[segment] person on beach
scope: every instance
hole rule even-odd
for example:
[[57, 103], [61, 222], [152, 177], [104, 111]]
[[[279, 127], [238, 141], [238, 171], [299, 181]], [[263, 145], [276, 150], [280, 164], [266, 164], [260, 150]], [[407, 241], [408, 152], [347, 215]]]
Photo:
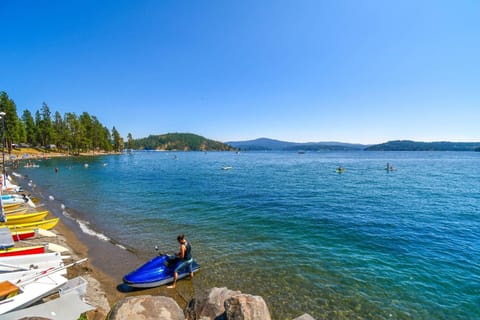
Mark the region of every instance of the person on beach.
[[183, 268], [187, 268], [190, 274], [190, 278], [193, 278], [192, 263], [193, 265], [192, 249], [190, 243], [188, 242], [183, 234], [177, 236], [177, 240], [180, 244], [180, 251], [174, 255], [182, 260], [182, 261], [177, 267], [174, 271], [174, 281], [172, 285], [167, 288], [175, 288], [178, 277], [178, 272], [182, 270]]

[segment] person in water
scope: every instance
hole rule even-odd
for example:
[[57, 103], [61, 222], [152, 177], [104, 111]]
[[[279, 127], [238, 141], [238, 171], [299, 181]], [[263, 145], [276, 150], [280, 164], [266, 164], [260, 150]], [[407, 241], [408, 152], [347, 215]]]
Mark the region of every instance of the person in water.
[[392, 165], [389, 165], [391, 164], [387, 162], [386, 169], [388, 171], [393, 171], [394, 169]]
[[183, 261], [178, 265], [174, 271], [174, 281], [172, 285], [167, 288], [175, 288], [178, 277], [178, 272], [185, 268], [186, 268], [190, 274], [190, 278], [193, 278], [192, 263], [193, 265], [192, 249], [190, 243], [188, 242], [183, 234], [177, 236], [177, 240], [180, 244], [180, 251], [174, 255]]

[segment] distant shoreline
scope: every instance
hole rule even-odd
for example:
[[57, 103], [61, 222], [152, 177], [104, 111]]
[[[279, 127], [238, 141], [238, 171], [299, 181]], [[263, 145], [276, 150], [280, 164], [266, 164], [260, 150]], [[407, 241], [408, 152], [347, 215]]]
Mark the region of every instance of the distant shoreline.
[[117, 152], [102, 152], [104, 151], [96, 152], [88, 152], [80, 153], [77, 155], [73, 155], [61, 152], [55, 151], [43, 151], [33, 148], [19, 148], [15, 149], [12, 149], [11, 153], [9, 153], [5, 149], [5, 159], [10, 161], [33, 160], [38, 160], [51, 158], [58, 157], [66, 157], [89, 156], [110, 155], [117, 154], [122, 154]]
[[242, 151], [480, 151], [480, 142], [450, 142], [446, 141], [434, 142], [422, 142], [407, 140], [401, 140], [389, 141], [384, 143], [371, 145], [361, 144], [355, 144], [339, 142], [315, 142], [301, 143], [282, 141], [264, 138], [247, 141], [225, 142]]

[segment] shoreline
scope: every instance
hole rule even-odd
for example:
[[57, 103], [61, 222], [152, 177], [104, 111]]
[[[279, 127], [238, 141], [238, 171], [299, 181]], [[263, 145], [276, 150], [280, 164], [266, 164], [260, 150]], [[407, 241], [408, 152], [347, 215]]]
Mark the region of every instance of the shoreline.
[[[43, 195], [39, 188], [33, 190], [26, 184], [25, 177], [14, 179], [16, 183], [22, 187], [24, 191], [40, 199], [44, 209], [50, 211], [49, 216], [59, 217], [60, 221], [53, 230], [58, 235], [52, 241], [50, 237], [48, 241], [57, 243], [69, 249], [64, 255], [70, 255], [74, 261], [84, 258], [89, 260], [67, 269], [67, 278], [71, 279], [80, 276], [84, 277], [88, 282], [86, 300], [95, 307], [101, 309], [97, 312], [104, 312], [106, 316], [115, 303], [126, 297], [142, 295], [165, 296], [174, 299], [183, 310], [195, 292], [194, 285], [191, 281], [182, 281], [175, 291], [164, 286], [146, 289], [135, 289], [125, 286], [122, 281], [122, 276], [146, 262], [140, 259], [134, 252], [120, 247], [110, 240], [102, 240], [81, 230], [75, 218], [64, 215], [54, 200], [48, 198], [56, 195]], [[65, 208], [66, 212], [74, 210], [74, 208]], [[116, 262], [121, 261], [121, 263], [112, 264], [112, 261]], [[152, 249], [152, 256], [156, 253]]]
[[32, 190], [25, 185], [19, 178], [15, 178], [15, 183], [21, 186], [23, 190], [35, 197], [39, 198], [43, 206], [37, 207], [37, 211], [42, 209], [50, 211], [47, 218], [59, 217], [60, 221], [51, 231], [58, 235], [54, 238], [33, 238], [30, 242], [44, 243], [46, 241], [58, 244], [68, 249], [63, 255], [71, 256], [71, 261], [77, 261], [83, 258], [88, 258], [88, 260], [80, 264], [71, 267], [67, 269], [67, 278], [70, 279], [80, 276], [86, 279], [88, 283], [86, 297], [87, 301], [95, 307], [102, 309], [107, 313], [115, 302], [116, 297], [113, 290], [110, 289], [115, 281], [114, 278], [108, 275], [95, 265], [90, 253], [90, 249], [87, 244], [81, 241], [77, 233], [69, 226], [65, 216], [57, 213], [55, 209], [50, 206], [47, 200], [42, 194]]

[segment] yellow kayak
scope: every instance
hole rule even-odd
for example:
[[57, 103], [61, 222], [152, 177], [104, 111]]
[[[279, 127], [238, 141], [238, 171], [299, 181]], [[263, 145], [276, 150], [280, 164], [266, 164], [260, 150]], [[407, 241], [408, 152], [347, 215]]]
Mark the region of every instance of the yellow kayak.
[[25, 202], [20, 202], [22, 203], [3, 203], [3, 206], [4, 210], [11, 210], [16, 209], [22, 206]]
[[27, 223], [21, 223], [13, 225], [7, 225], [8, 228], [13, 231], [19, 231], [30, 230], [34, 229], [39, 228], [47, 230], [54, 228], [56, 226], [60, 219], [59, 218], [55, 218], [53, 219], [43, 220], [35, 222]]
[[27, 209], [28, 208], [24, 205], [20, 206], [22, 207], [11, 209], [4, 209], [4, 213], [7, 214], [13, 214], [22, 213], [26, 213]]
[[35, 222], [39, 221], [43, 219], [48, 215], [49, 211], [43, 211], [39, 212], [30, 213], [18, 214], [8, 214], [6, 215], [7, 221], [4, 223], [0, 223], [0, 225], [11, 225], [28, 223]]

